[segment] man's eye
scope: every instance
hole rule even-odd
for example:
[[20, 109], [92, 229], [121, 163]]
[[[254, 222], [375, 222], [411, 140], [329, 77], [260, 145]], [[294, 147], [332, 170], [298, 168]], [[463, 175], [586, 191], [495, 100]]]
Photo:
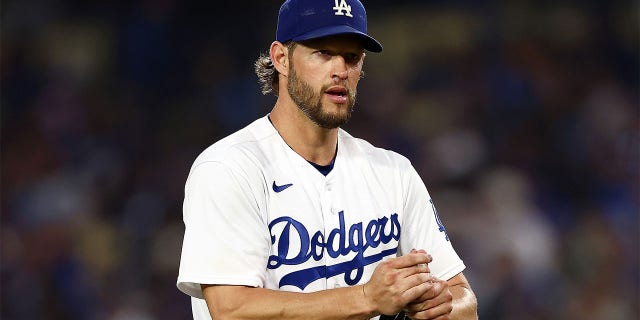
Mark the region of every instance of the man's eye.
[[359, 61], [360, 57], [360, 55], [356, 54], [349, 54], [345, 56], [345, 58], [346, 60], [352, 63], [355, 63]]
[[330, 52], [327, 50], [319, 50], [318, 53], [322, 55], [330, 55]]

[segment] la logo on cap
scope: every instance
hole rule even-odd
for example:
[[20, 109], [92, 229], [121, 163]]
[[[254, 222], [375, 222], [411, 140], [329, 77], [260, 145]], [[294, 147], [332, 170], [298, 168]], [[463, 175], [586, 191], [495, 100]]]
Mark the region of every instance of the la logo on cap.
[[[341, 0], [339, 4], [339, 0], [335, 0], [335, 5], [332, 9], [336, 11], [334, 15], [345, 15], [349, 17], [353, 17], [351, 13], [351, 6], [346, 4], [346, 0]], [[342, 11], [346, 9], [346, 14]]]

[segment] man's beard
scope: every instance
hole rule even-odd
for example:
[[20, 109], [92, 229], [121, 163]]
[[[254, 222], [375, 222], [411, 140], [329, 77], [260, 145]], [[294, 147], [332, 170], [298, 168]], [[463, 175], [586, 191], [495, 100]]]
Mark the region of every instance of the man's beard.
[[347, 89], [347, 112], [343, 114], [334, 114], [323, 111], [322, 97], [324, 93], [330, 86], [326, 85], [321, 88], [318, 94], [315, 94], [312, 87], [303, 80], [298, 77], [292, 65], [289, 71], [288, 92], [292, 99], [307, 117], [313, 122], [322, 128], [331, 129], [340, 127], [348, 122], [354, 109], [356, 92], [351, 90]]

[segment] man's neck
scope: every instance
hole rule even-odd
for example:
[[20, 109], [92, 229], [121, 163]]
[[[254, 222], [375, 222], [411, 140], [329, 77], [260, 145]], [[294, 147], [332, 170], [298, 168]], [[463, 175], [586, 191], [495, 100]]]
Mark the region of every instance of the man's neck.
[[270, 119], [276, 129], [284, 140], [292, 149], [306, 160], [321, 165], [329, 165], [335, 156], [337, 148], [337, 139], [338, 129], [325, 129], [312, 122], [296, 105], [284, 105], [282, 101], [278, 101], [270, 114]]

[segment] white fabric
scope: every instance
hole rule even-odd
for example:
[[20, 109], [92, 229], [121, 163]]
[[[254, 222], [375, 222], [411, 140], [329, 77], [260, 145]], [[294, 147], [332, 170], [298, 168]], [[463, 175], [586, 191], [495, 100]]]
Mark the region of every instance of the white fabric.
[[437, 278], [448, 279], [462, 271], [465, 267], [438, 224], [427, 190], [417, 173], [406, 158], [394, 152], [378, 148], [341, 130], [338, 136], [338, 151], [333, 169], [326, 177], [290, 148], [279, 135], [267, 118], [263, 117], [205, 150], [194, 162], [186, 183], [183, 210], [185, 233], [177, 285], [180, 290], [192, 297], [194, 319], [210, 319], [199, 284], [218, 284], [241, 285], [299, 292], [310, 292], [367, 282], [376, 266], [382, 259], [407, 254], [412, 248], [424, 249], [434, 257], [430, 270]]

